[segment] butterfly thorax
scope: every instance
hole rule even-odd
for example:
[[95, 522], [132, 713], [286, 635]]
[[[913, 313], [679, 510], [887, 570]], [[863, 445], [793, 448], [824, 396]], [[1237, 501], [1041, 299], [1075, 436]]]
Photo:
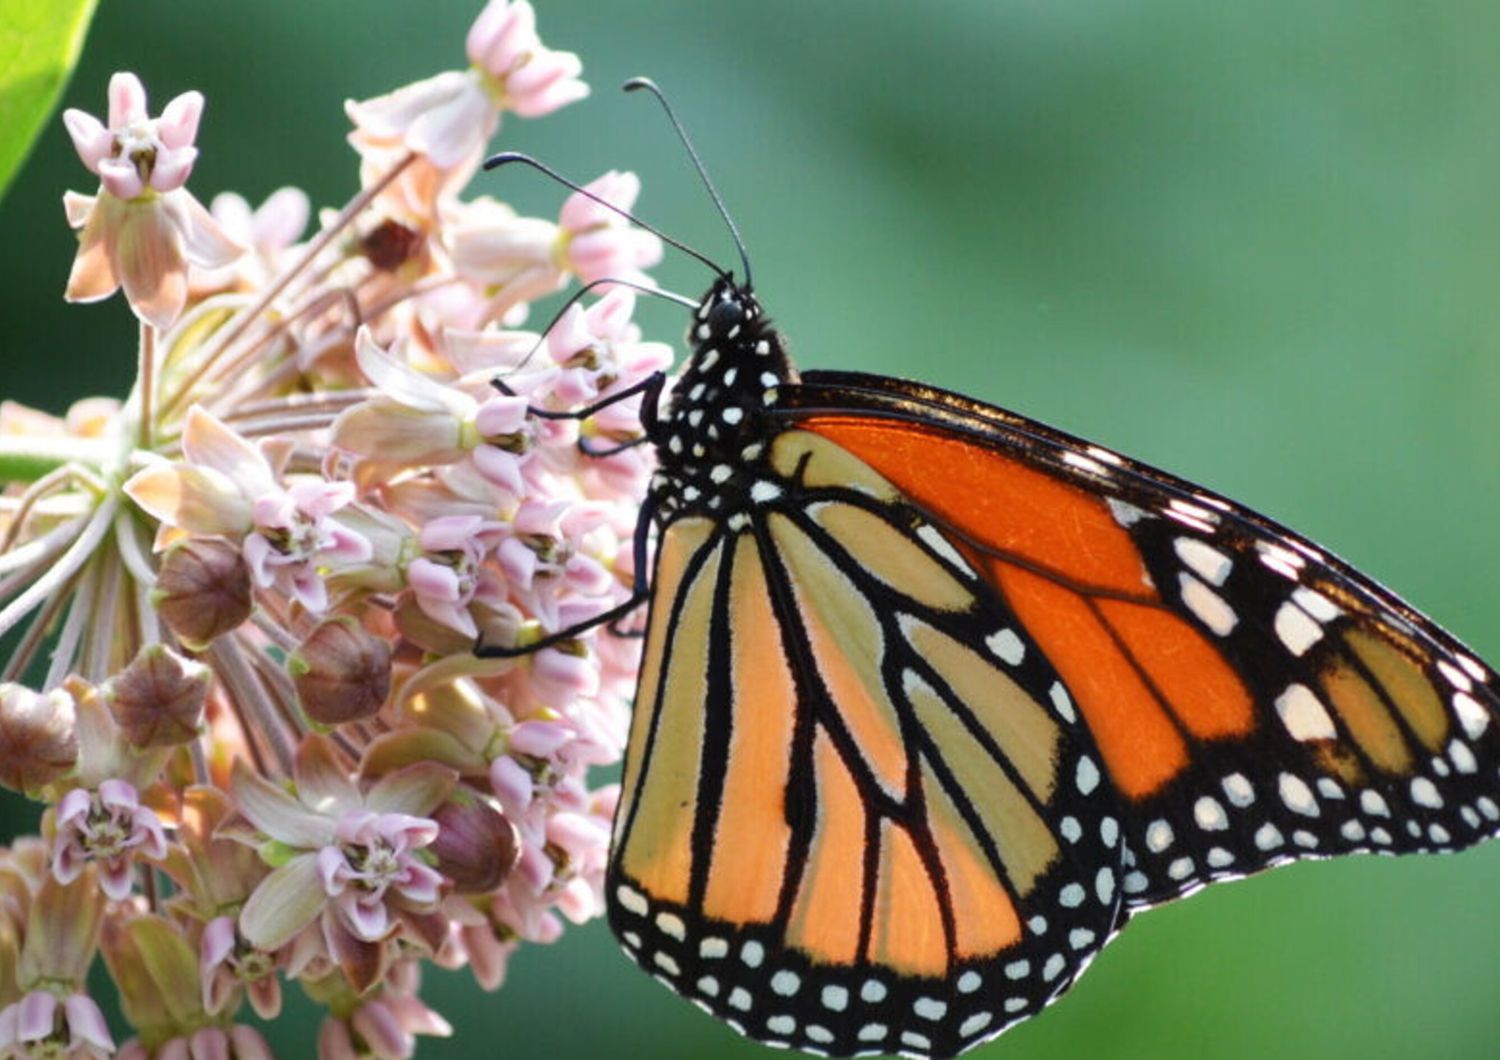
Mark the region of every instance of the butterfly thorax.
[[691, 353], [652, 435], [661, 464], [651, 488], [660, 516], [667, 519], [691, 510], [727, 515], [748, 504], [766, 461], [766, 444], [778, 430], [768, 417], [777, 400], [779, 386], [796, 379], [781, 338], [750, 290], [724, 277], [702, 299], [687, 333]]

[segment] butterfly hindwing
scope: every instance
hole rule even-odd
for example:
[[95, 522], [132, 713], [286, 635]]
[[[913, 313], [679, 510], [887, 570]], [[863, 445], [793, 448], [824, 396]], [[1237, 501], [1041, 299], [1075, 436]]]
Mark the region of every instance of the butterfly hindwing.
[[1063, 683], [984, 577], [875, 472], [811, 433], [790, 430], [772, 442], [769, 484], [753, 517], [738, 524], [692, 515], [667, 524], [659, 552], [643, 682], [625, 775], [607, 897], [612, 925], [636, 961], [683, 994], [758, 1039], [837, 1053], [887, 1049], [949, 1056], [1033, 1013], [1063, 991], [1123, 919], [1124, 842], [1114, 794]]

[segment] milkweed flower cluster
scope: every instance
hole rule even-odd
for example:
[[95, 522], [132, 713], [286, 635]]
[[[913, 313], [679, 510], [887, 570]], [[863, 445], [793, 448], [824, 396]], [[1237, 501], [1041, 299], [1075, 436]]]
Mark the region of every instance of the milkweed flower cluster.
[[[583, 194], [565, 201], [556, 220], [521, 216], [501, 201], [464, 192], [505, 113], [538, 118], [586, 95], [577, 57], [542, 45], [525, 0], [490, 0], [468, 33], [468, 67], [348, 107], [359, 191], [304, 238], [310, 203], [295, 187], [279, 190], [257, 209], [231, 191], [202, 206], [189, 189], [204, 98], [188, 92], [152, 118], [141, 81], [125, 72], [111, 80], [107, 122], [70, 110], [64, 121], [98, 191], [65, 199], [80, 245], [66, 297], [87, 302], [122, 290], [139, 320], [134, 388], [124, 400], [85, 397], [57, 416], [7, 401], [0, 408], [0, 633], [14, 646], [0, 671], [0, 783], [42, 804], [39, 833], [0, 851], [0, 1056], [156, 1057], [265, 1057], [270, 1051], [248, 1014], [274, 1019], [292, 982], [327, 1010], [316, 1048], [323, 1058], [411, 1056], [417, 1035], [450, 1034], [449, 1024], [418, 998], [422, 964], [469, 968], [482, 987], [496, 989], [519, 942], [546, 942], [599, 912], [614, 789], [589, 786], [588, 769], [618, 760], [637, 658], [633, 640], [588, 624], [629, 598], [636, 573], [633, 533], [652, 458], [644, 447], [593, 455], [580, 439], [617, 443], [639, 434], [639, 404], [621, 400], [589, 420], [536, 418], [532, 410], [570, 411], [626, 389], [672, 361], [668, 346], [642, 340], [627, 287], [569, 305], [551, 328], [523, 330], [535, 300], [606, 276], [643, 281], [661, 246]], [[88, 991], [88, 972], [102, 957], [129, 1027], [110, 1028]], [[633, 175], [607, 172], [588, 190], [627, 209], [640, 189]], [[523, 651], [481, 660], [475, 642]]]

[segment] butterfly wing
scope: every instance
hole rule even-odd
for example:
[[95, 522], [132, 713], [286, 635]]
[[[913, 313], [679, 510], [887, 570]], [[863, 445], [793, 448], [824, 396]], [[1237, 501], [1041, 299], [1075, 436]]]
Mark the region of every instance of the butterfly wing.
[[632, 958], [674, 989], [758, 1040], [843, 1055], [864, 1051], [951, 1055], [1035, 1012], [1067, 987], [1123, 917], [1121, 827], [1091, 741], [1052, 666], [1005, 610], [990, 583], [885, 480], [837, 447], [806, 431], [790, 431], [773, 440], [756, 510], [740, 518], [685, 516], [666, 526], [659, 546], [643, 671], [626, 763], [606, 894], [612, 926]]
[[1295, 858], [1362, 852], [1396, 853], [1460, 849], [1500, 829], [1500, 733], [1495, 675], [1435, 624], [1357, 571], [1286, 529], [1203, 489], [996, 408], [928, 387], [870, 376], [820, 373], [789, 394], [790, 417], [802, 429], [836, 443], [890, 481], [979, 568], [1060, 675], [1086, 723], [1122, 804], [1129, 861], [1123, 889], [1135, 908], [1167, 900], [1214, 880], [1240, 875]]

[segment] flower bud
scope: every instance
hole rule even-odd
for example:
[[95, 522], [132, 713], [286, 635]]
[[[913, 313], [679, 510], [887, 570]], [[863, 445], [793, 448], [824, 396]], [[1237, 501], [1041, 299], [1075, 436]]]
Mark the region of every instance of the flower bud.
[[144, 647], [129, 666], [109, 681], [101, 691], [115, 721], [131, 744], [138, 748], [171, 746], [187, 742], [198, 735], [211, 682], [211, 673], [206, 666], [184, 658], [160, 644]]
[[23, 793], [34, 791], [66, 774], [74, 766], [78, 753], [74, 699], [64, 688], [38, 694], [20, 684], [0, 684], [0, 784]]
[[425, 240], [423, 233], [388, 217], [360, 240], [360, 250], [377, 270], [389, 272], [397, 270], [421, 250]]
[[515, 864], [519, 853], [519, 839], [514, 825], [493, 805], [468, 789], [460, 788], [455, 795], [433, 812], [432, 817], [439, 825], [440, 833], [427, 849], [437, 857], [437, 870], [453, 882], [457, 893], [478, 894], [492, 891], [503, 882]]
[[391, 649], [387, 643], [366, 632], [351, 618], [333, 618], [320, 623], [301, 644], [288, 663], [303, 710], [315, 721], [329, 726], [359, 720], [374, 715], [386, 701], [391, 689]]
[[153, 604], [165, 622], [184, 643], [192, 647], [200, 647], [236, 628], [249, 616], [252, 604], [249, 569], [238, 549], [223, 541], [206, 538], [193, 538], [173, 547], [164, 557], [151, 598]]

